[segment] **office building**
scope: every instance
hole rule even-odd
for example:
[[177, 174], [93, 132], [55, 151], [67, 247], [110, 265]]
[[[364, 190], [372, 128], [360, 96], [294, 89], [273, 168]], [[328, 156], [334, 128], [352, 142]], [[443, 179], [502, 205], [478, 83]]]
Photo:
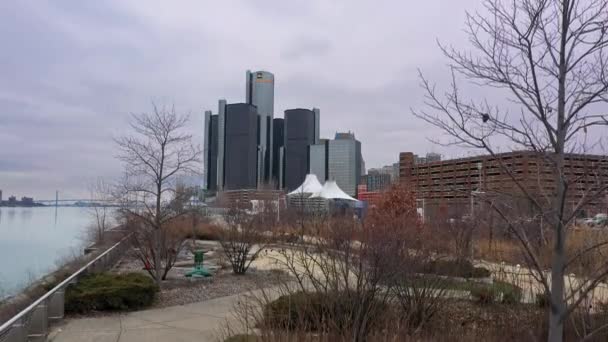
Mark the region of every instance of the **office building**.
[[218, 182], [218, 167], [217, 163], [218, 155], [218, 115], [213, 115], [211, 111], [206, 111], [204, 118], [204, 170], [203, 174], [204, 178], [203, 188], [214, 191], [217, 190]]
[[228, 190], [247, 189], [256, 189], [258, 185], [258, 177], [259, 167], [258, 160], [259, 156], [257, 144], [258, 138], [258, 115], [254, 106], [246, 103], [239, 103], [235, 104], [227, 104], [225, 108], [225, 132], [224, 155], [224, 177], [222, 189]]
[[[272, 147], [273, 134], [272, 136], [274, 103], [274, 75], [264, 71], [253, 72], [247, 71], [246, 76], [246, 102], [239, 104], [227, 104], [226, 100], [220, 99], [218, 105], [218, 113], [214, 115], [209, 111], [205, 111], [204, 128], [204, 188], [208, 190], [217, 191], [232, 189], [236, 186], [243, 186], [247, 189], [256, 188], [273, 181], [272, 173], [273, 169], [272, 158], [273, 152]], [[229, 116], [233, 118], [244, 118], [243, 123], [233, 119], [228, 126]], [[251, 164], [251, 150], [255, 150], [255, 164]], [[240, 157], [246, 157], [240, 167], [235, 167]], [[250, 178], [253, 174], [256, 178], [254, 186]], [[245, 141], [251, 145], [244, 146]]]
[[437, 153], [428, 153], [424, 156], [419, 156], [416, 154], [414, 154], [414, 162], [417, 164], [422, 164], [436, 162], [441, 161], [441, 155]]
[[371, 192], [380, 191], [384, 190], [390, 187], [392, 182], [391, 180], [391, 176], [389, 173], [385, 173], [377, 172], [372, 169], [367, 175], [362, 176], [361, 184], [366, 184], [366, 190]]
[[394, 164], [382, 166], [381, 168], [372, 168], [368, 170], [368, 174], [385, 174], [390, 176], [390, 179], [391, 183], [397, 183], [399, 179], [399, 163], [392, 163]]
[[227, 104], [222, 98], [218, 103], [218, 114], [214, 115], [209, 111], [205, 111], [204, 129], [205, 133], [204, 142], [204, 169], [205, 189], [216, 191], [239, 189], [257, 189], [258, 162], [257, 133], [258, 124], [256, 108], [248, 103]]
[[328, 179], [328, 160], [329, 155], [328, 151], [329, 145], [327, 139], [320, 139], [318, 144], [310, 145], [309, 150], [309, 173], [316, 175], [318, 180], [323, 183]]
[[289, 191], [296, 189], [304, 180], [309, 170], [309, 146], [317, 144], [319, 140], [319, 110], [315, 108], [311, 110], [299, 108], [285, 111], [284, 132], [285, 143], [284, 144], [284, 187]]
[[248, 70], [246, 73], [246, 102], [256, 107], [259, 121], [258, 137], [259, 149], [258, 178], [259, 184], [272, 182], [273, 177], [272, 173], [273, 165], [273, 139], [274, 95], [274, 75], [266, 71], [260, 71], [252, 72]]
[[272, 149], [273, 153], [272, 160], [272, 174], [274, 178], [273, 181], [278, 189], [282, 188], [282, 184], [284, 168], [283, 154], [284, 154], [284, 118], [274, 118], [273, 121], [273, 144]]
[[351, 196], [357, 196], [357, 186], [361, 178], [362, 166], [361, 143], [355, 139], [354, 133], [349, 132], [347, 133], [336, 133], [334, 140], [324, 140], [318, 144], [314, 145], [309, 148], [310, 172], [316, 175], [320, 181], [327, 180], [335, 180], [338, 186], [346, 193]]
[[345, 192], [351, 196], [356, 196], [357, 192], [357, 186], [361, 176], [361, 163], [362, 159], [361, 150], [361, 143], [355, 139], [354, 133], [349, 132], [347, 133], [336, 133], [335, 139], [329, 141], [328, 154], [329, 154], [328, 163], [328, 179], [335, 180], [338, 186]]

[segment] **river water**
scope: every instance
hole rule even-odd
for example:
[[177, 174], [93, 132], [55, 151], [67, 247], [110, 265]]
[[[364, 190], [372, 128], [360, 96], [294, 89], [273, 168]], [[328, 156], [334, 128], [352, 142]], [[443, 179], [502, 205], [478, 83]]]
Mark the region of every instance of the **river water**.
[[14, 294], [34, 280], [55, 269], [60, 262], [74, 255], [81, 255], [83, 250], [87, 227], [92, 221], [90, 209], [73, 207], [46, 207], [18, 208], [0, 207], [0, 298]]

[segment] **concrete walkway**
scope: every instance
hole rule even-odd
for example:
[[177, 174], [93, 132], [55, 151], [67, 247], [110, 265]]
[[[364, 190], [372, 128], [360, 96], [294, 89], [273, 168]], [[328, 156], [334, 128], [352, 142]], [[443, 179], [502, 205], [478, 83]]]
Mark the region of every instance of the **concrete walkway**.
[[124, 314], [93, 318], [68, 319], [61, 324], [54, 327], [49, 337], [49, 341], [58, 342], [126, 342], [141, 342], [168, 341], [172, 342], [189, 341], [216, 341], [218, 336], [218, 330], [229, 317], [234, 304], [238, 302], [240, 295], [234, 295], [191, 304], [133, 312]]

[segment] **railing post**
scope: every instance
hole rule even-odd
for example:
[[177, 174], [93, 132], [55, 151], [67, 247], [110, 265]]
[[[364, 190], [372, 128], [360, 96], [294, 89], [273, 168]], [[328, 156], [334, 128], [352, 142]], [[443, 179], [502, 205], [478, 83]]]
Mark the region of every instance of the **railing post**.
[[46, 339], [48, 332], [48, 307], [46, 301], [45, 301], [33, 309], [28, 327], [28, 342], [35, 342], [39, 341], [43, 342], [47, 340]]
[[4, 336], [0, 335], [0, 340], [6, 342], [27, 342], [27, 337], [26, 328], [21, 319], [21, 321], [14, 323], [8, 331]]
[[55, 292], [50, 298], [48, 302], [49, 303], [48, 312], [48, 318], [51, 323], [59, 322], [64, 316], [65, 291], [66, 290], [62, 288], [62, 289]]

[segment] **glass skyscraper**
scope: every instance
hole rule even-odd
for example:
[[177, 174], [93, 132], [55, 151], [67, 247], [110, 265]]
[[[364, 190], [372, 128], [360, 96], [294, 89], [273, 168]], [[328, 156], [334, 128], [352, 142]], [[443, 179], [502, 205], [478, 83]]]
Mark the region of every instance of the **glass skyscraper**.
[[312, 146], [309, 148], [310, 172], [315, 174], [321, 181], [326, 180], [335, 180], [337, 184], [343, 191], [351, 196], [357, 196], [357, 186], [361, 176], [362, 166], [361, 143], [356, 140], [353, 133], [350, 132], [346, 133], [336, 133], [335, 140], [328, 140], [323, 143]]
[[258, 71], [252, 72], [248, 70], [246, 73], [246, 102], [256, 107], [258, 116], [258, 140], [259, 158], [257, 167], [258, 169], [258, 183], [270, 183], [274, 177], [272, 173], [273, 160], [273, 132], [274, 102], [274, 75], [266, 71]]
[[315, 109], [311, 110], [298, 108], [285, 111], [285, 141], [284, 156], [285, 182], [284, 187], [289, 191], [293, 190], [302, 184], [309, 169], [309, 146], [316, 144], [318, 142], [319, 110]]

